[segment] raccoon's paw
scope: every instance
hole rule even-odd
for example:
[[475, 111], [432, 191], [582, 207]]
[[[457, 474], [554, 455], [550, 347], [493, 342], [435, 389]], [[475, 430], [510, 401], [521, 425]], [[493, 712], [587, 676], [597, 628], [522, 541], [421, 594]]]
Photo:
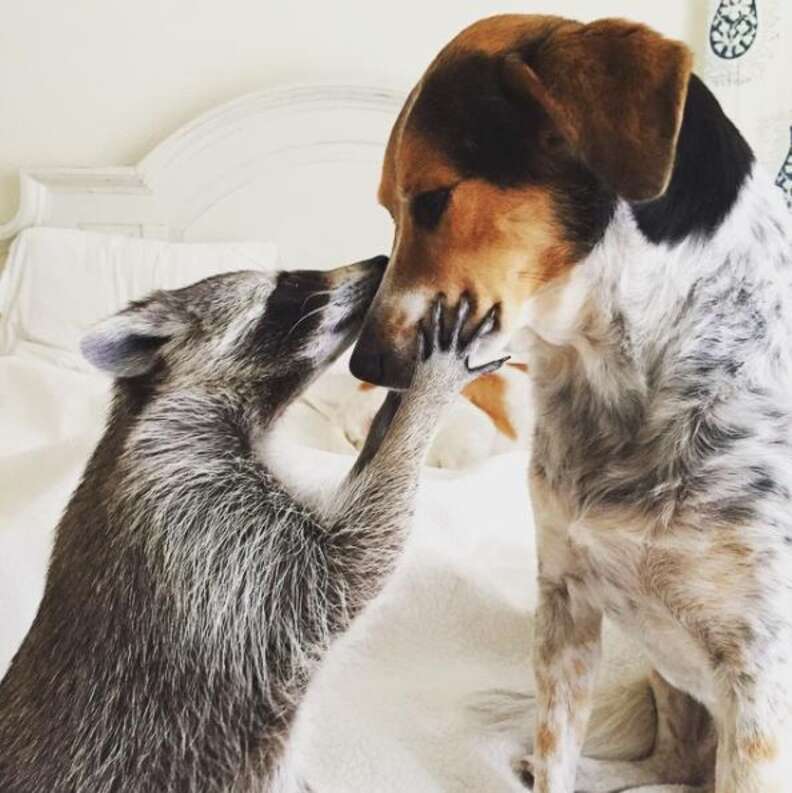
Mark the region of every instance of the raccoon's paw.
[[427, 317], [419, 323], [418, 338], [418, 353], [413, 385], [432, 384], [455, 393], [480, 376], [497, 371], [509, 359], [509, 355], [474, 367], [470, 366], [469, 358], [481, 341], [494, 330], [497, 307], [491, 308], [467, 339], [463, 337], [463, 329], [471, 309], [469, 298], [463, 293], [456, 306], [450, 310], [449, 327], [444, 327], [445, 299], [441, 294], [434, 302]]

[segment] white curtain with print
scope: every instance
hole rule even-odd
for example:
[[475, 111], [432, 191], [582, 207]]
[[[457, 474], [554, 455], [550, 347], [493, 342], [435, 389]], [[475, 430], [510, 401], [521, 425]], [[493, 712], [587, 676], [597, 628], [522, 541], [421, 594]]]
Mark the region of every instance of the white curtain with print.
[[792, 211], [792, 0], [709, 0], [708, 37], [705, 62], [702, 72], [708, 84], [717, 94], [726, 111], [749, 140], [758, 158], [779, 189], [783, 191], [788, 205]]

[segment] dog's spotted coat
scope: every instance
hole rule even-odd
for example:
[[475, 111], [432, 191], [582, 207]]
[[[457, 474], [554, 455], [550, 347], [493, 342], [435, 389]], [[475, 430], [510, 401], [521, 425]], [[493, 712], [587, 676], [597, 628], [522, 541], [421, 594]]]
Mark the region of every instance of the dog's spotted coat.
[[[538, 710], [534, 757], [524, 763], [538, 793], [617, 790], [658, 783], [705, 784], [719, 793], [781, 793], [792, 789], [792, 231], [788, 214], [770, 178], [756, 169], [751, 149], [692, 70], [688, 49], [638, 24], [606, 19], [586, 25], [551, 17], [505, 16], [482, 20], [461, 33], [438, 55], [410, 96], [390, 138], [379, 195], [397, 223], [393, 256], [352, 360], [353, 371], [374, 382], [395, 385], [408, 378], [412, 360], [404, 342], [415, 319], [436, 292], [471, 294], [479, 314], [498, 306], [500, 343], [523, 339], [536, 394], [537, 424], [530, 479], [539, 536], [540, 600], [536, 619], [535, 662]], [[640, 639], [657, 672], [652, 680], [659, 721], [654, 754], [637, 764], [578, 763], [597, 665], [603, 614]], [[702, 727], [702, 706], [711, 717], [718, 748]]]

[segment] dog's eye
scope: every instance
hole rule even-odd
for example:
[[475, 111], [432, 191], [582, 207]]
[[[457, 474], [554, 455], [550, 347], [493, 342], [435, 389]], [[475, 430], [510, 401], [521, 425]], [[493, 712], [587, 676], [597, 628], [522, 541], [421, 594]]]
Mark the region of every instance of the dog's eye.
[[420, 226], [428, 230], [435, 228], [439, 222], [449, 201], [451, 194], [451, 188], [445, 188], [428, 191], [417, 195], [412, 202], [412, 212], [415, 222]]

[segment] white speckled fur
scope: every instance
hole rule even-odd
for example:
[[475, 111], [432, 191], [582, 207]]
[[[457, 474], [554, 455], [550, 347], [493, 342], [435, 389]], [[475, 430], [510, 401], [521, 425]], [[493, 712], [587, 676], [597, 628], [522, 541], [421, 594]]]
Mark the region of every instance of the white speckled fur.
[[[566, 280], [538, 294], [526, 312], [523, 342], [529, 352], [539, 416], [531, 478], [538, 534], [540, 590], [535, 657], [539, 716], [536, 740], [536, 793], [572, 793], [599, 651], [601, 618], [605, 614], [641, 642], [651, 664], [658, 671], [656, 701], [679, 703], [689, 694], [688, 707], [676, 707], [674, 731], [689, 730], [701, 720], [693, 701], [704, 703], [718, 736], [716, 793], [767, 793], [785, 791], [792, 776], [792, 308], [792, 236], [788, 214], [764, 175], [754, 175], [743, 185], [738, 201], [711, 240], [689, 239], [673, 247], [647, 244], [626, 205], [621, 204], [603, 240]], [[634, 766], [582, 763], [575, 790], [610, 791], [640, 784], [701, 781], [705, 769], [711, 776], [712, 740], [699, 739], [697, 753], [679, 754], [679, 741], [659, 739], [653, 758]]]

